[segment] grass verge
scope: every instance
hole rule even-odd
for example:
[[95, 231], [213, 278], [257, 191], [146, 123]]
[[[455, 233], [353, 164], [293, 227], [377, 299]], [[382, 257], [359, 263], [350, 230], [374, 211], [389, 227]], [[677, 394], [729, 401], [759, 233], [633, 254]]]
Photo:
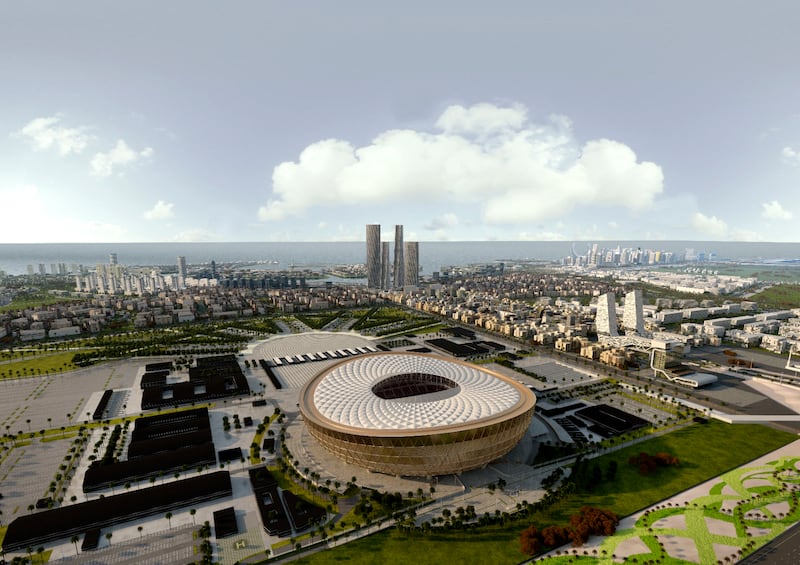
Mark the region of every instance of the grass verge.
[[[408, 564], [411, 554], [415, 565], [437, 565], [443, 562], [469, 564], [500, 563], [518, 563], [526, 557], [519, 551], [519, 533], [532, 522], [540, 527], [552, 524], [565, 524], [569, 516], [585, 504], [610, 509], [621, 516], [625, 516], [763, 455], [796, 439], [792, 434], [757, 425], [731, 425], [711, 420], [708, 424], [693, 425], [592, 460], [604, 471], [612, 460], [619, 462], [616, 480], [603, 482], [591, 492], [576, 492], [551, 507], [532, 516], [513, 520], [505, 526], [490, 526], [474, 530], [424, 535], [420, 533], [402, 533], [396, 530], [382, 532], [300, 559], [296, 563], [316, 565], [339, 562], [358, 564]], [[648, 476], [642, 476], [627, 463], [629, 457], [642, 451], [650, 453], [668, 452], [680, 459], [680, 467], [663, 469]]]

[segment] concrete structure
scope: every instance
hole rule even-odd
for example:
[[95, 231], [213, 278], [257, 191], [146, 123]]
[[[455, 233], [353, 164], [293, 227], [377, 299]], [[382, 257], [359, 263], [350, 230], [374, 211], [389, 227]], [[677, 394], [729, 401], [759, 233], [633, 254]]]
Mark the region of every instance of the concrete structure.
[[405, 253], [404, 257], [405, 261], [405, 272], [404, 285], [409, 286], [418, 286], [419, 282], [419, 246], [418, 242], [405, 242]]
[[390, 266], [390, 242], [383, 242], [381, 245], [381, 263], [380, 288], [385, 290], [391, 288], [392, 274]]
[[457, 473], [481, 467], [509, 452], [523, 437], [532, 420], [536, 399], [528, 388], [516, 381], [474, 365], [430, 355], [407, 353], [374, 353], [346, 360], [324, 370], [304, 385], [299, 398], [299, 407], [309, 431], [327, 450], [349, 463], [375, 471], [398, 476], [431, 476]]
[[367, 284], [369, 288], [381, 288], [381, 253], [380, 224], [368, 224], [366, 227], [366, 256]]
[[394, 258], [393, 281], [393, 288], [401, 288], [405, 283], [405, 277], [404, 273], [405, 269], [403, 238], [403, 225], [395, 225], [395, 239]]
[[598, 298], [596, 318], [596, 323], [597, 333], [601, 335], [618, 336], [615, 295], [612, 291], [602, 295]]
[[642, 292], [639, 288], [626, 294], [623, 315], [623, 326], [627, 334], [633, 332], [641, 336], [645, 336], [643, 313], [643, 301]]

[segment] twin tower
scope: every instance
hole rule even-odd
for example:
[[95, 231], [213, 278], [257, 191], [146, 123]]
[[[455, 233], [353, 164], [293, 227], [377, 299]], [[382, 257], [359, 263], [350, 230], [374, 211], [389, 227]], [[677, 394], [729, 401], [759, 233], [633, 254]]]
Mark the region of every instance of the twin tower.
[[366, 224], [366, 254], [367, 284], [369, 288], [382, 289], [402, 288], [404, 286], [417, 286], [419, 282], [419, 251], [418, 242], [403, 242], [403, 225], [395, 225], [395, 239], [393, 264], [390, 269], [390, 242], [381, 242], [381, 226], [377, 224]]

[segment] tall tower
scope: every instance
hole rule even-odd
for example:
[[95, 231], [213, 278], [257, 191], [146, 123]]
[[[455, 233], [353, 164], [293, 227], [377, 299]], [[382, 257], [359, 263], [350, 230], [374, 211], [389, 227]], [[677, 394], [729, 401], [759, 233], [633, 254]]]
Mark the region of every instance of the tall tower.
[[405, 282], [404, 269], [405, 266], [404, 261], [403, 236], [403, 225], [395, 225], [395, 236], [394, 259], [394, 267], [393, 274], [394, 278], [393, 283], [394, 288], [401, 288]]
[[623, 313], [623, 326], [627, 334], [634, 332], [638, 335], [644, 336], [643, 306], [642, 289], [636, 289], [626, 294]]
[[177, 272], [179, 277], [185, 278], [187, 273], [186, 264], [186, 260], [184, 256], [177, 256]]
[[404, 284], [410, 286], [418, 286], [419, 282], [419, 257], [418, 242], [406, 242], [404, 246], [404, 254], [405, 264], [404, 268], [405, 274]]
[[381, 288], [381, 249], [380, 224], [366, 224], [366, 257], [367, 279], [367, 286], [370, 288]]
[[601, 335], [618, 336], [615, 295], [612, 291], [603, 295], [598, 298], [596, 317], [596, 325], [597, 333]]
[[110, 253], [109, 256], [109, 264], [112, 265], [117, 265], [118, 263], [118, 254], [116, 253]]
[[390, 242], [382, 242], [381, 247], [381, 275], [379, 288], [384, 289], [389, 289], [391, 286], [391, 278], [392, 273], [389, 260], [390, 256]]

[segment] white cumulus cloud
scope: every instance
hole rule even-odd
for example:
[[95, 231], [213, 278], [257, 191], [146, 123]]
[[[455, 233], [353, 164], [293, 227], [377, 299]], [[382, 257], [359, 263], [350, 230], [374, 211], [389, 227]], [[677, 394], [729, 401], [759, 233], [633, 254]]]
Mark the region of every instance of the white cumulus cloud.
[[86, 126], [68, 127], [60, 125], [62, 118], [59, 114], [54, 116], [35, 118], [14, 134], [29, 139], [35, 149], [40, 150], [55, 148], [60, 155], [77, 154], [82, 152], [93, 139]]
[[700, 231], [712, 236], [722, 237], [727, 233], [728, 227], [724, 221], [714, 216], [707, 216], [700, 212], [695, 212], [692, 218], [692, 223], [693, 227]]
[[144, 218], [148, 220], [156, 220], [172, 218], [174, 214], [173, 208], [175, 204], [159, 200], [158, 200], [152, 208], [144, 213]]
[[438, 119], [436, 123], [437, 128], [448, 134], [485, 135], [506, 130], [519, 130], [524, 126], [527, 119], [527, 109], [519, 104], [509, 108], [505, 108], [486, 103], [479, 103], [468, 108], [458, 105], [449, 106]]
[[782, 156], [788, 161], [794, 164], [798, 164], [800, 161], [800, 153], [791, 147], [787, 146], [782, 149]]
[[301, 215], [309, 208], [318, 206], [365, 205], [380, 203], [472, 203], [482, 206], [484, 221], [491, 224], [521, 223], [554, 218], [579, 206], [620, 206], [635, 210], [646, 209], [663, 190], [663, 173], [659, 166], [651, 162], [640, 162], [632, 149], [620, 142], [600, 138], [580, 144], [573, 134], [571, 122], [562, 116], [554, 116], [546, 124], [535, 124], [528, 119], [526, 109], [520, 105], [506, 108], [486, 103], [469, 107], [451, 106], [437, 119], [434, 133], [411, 130], [391, 130], [380, 133], [371, 143], [358, 148], [339, 138], [323, 140], [307, 146], [296, 161], [281, 163], [273, 169], [271, 198], [259, 209], [258, 216], [261, 221], [278, 220]]
[[119, 139], [114, 147], [107, 152], [99, 152], [95, 154], [90, 163], [90, 171], [92, 175], [97, 176], [106, 177], [112, 175], [115, 168], [125, 167], [133, 164], [142, 159], [150, 158], [154, 152], [152, 148], [148, 147], [140, 151], [134, 151], [124, 140]]
[[783, 206], [778, 201], [775, 200], [762, 204], [762, 217], [771, 220], [791, 220], [793, 216], [792, 212], [783, 208]]

